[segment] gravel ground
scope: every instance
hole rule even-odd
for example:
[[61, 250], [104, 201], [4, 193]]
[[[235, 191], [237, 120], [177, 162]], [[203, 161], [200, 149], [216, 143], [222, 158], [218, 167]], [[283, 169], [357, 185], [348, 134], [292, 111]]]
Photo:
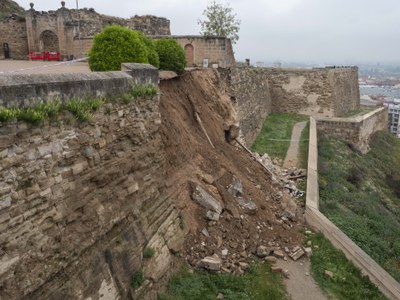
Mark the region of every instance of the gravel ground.
[[7, 74], [44, 74], [67, 73], [83, 73], [90, 72], [87, 62], [78, 62], [72, 63], [68, 62], [48, 61], [34, 61], [12, 60], [0, 60], [0, 75]]

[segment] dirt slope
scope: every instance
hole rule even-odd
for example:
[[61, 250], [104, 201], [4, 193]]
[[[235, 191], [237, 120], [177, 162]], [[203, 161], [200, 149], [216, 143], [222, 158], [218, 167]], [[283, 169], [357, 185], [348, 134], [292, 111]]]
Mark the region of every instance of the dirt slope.
[[[269, 252], [293, 248], [301, 244], [302, 236], [298, 231], [302, 224], [302, 210], [297, 210], [297, 215], [289, 220], [284, 217], [286, 207], [288, 210], [293, 201], [259, 164], [235, 142], [229, 144], [225, 139], [224, 125], [235, 123], [235, 113], [225, 81], [216, 70], [198, 70], [187, 73], [182, 77], [160, 82], [161, 95], [162, 132], [169, 162], [167, 170], [168, 185], [177, 205], [183, 212], [182, 226], [188, 226], [189, 234], [183, 255], [191, 265], [198, 266], [202, 258], [215, 254], [222, 258], [222, 266], [224, 272], [241, 273], [246, 268], [246, 264], [254, 260], [258, 246], [265, 246]], [[192, 193], [197, 184], [221, 203], [224, 208], [218, 221], [210, 221], [205, 218], [206, 210], [192, 200]], [[228, 187], [233, 184], [234, 178], [238, 178], [244, 188], [241, 197], [236, 197], [228, 192]], [[195, 116], [197, 112], [211, 141], [215, 148], [212, 147]], [[240, 199], [255, 204], [256, 208], [243, 205]], [[228, 250], [228, 255], [222, 255], [222, 250]]]

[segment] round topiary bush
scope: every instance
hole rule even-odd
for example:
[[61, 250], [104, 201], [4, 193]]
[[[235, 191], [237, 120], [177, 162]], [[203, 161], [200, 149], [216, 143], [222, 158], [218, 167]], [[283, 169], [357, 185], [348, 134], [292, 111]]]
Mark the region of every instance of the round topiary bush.
[[149, 63], [149, 51], [141, 35], [136, 31], [130, 30], [130, 29], [115, 25], [111, 25], [106, 27], [103, 31], [95, 36], [93, 45], [89, 53], [89, 66], [92, 71], [102, 71], [121, 70], [121, 63], [128, 62], [135, 63]]
[[155, 47], [159, 57], [160, 63], [160, 70], [170, 70], [175, 72], [178, 74], [182, 74], [186, 65], [186, 59], [184, 51], [182, 47], [178, 44], [176, 40], [167, 38], [168, 39], [160, 39], [155, 42]]
[[154, 42], [153, 40], [145, 36], [143, 33], [139, 32], [138, 32], [143, 42], [146, 46], [148, 50], [148, 60], [149, 64], [153, 65], [154, 67], [158, 68], [160, 67], [160, 63], [158, 54], [155, 47]]

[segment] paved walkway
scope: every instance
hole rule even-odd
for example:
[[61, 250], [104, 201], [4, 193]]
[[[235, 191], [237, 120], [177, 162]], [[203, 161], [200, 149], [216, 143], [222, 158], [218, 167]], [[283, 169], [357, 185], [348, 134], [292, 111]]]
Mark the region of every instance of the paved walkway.
[[[64, 63], [56, 61], [36, 61], [14, 60], [0, 60], [0, 76], [5, 73], [6, 74], [44, 74], [67, 73], [81, 73], [90, 72], [87, 62], [80, 62], [70, 63], [66, 62]], [[19, 71], [17, 72], [11, 72], [9, 71]]]
[[288, 168], [293, 167], [297, 167], [298, 163], [299, 143], [299, 139], [300, 141], [301, 134], [307, 123], [307, 121], [303, 121], [295, 124], [295, 125], [292, 132], [291, 142], [288, 150], [286, 156], [285, 160], [283, 164], [283, 167]]

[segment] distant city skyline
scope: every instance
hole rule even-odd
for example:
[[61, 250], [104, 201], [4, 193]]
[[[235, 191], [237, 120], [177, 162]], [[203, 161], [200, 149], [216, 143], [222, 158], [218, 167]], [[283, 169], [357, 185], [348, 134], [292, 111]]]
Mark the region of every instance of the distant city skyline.
[[[326, 0], [322, 1], [314, 0], [231, 0], [230, 5], [241, 21], [240, 39], [234, 47], [235, 55], [237, 60], [250, 59], [252, 63], [259, 61], [271, 63], [275, 61], [322, 64], [338, 64], [342, 65], [366, 63], [371, 64], [400, 64], [400, 40], [399, 36], [400, 20], [400, 0], [354, 0], [350, 1], [340, 0]], [[210, 1], [178, 0], [163, 1], [159, 0], [149, 0], [138, 3], [119, 0], [109, 1], [79, 0], [79, 7], [93, 8], [99, 13], [126, 18], [136, 15], [150, 14], [171, 19], [171, 32], [176, 35], [199, 34], [200, 29], [197, 20], [203, 17], [202, 12]], [[19, 0], [15, 1], [24, 8], [29, 10], [29, 3], [34, 2], [36, 10], [44, 11], [57, 9], [61, 6], [60, 1], [48, 0]], [[76, 8], [76, 1], [66, 0], [66, 8]]]

